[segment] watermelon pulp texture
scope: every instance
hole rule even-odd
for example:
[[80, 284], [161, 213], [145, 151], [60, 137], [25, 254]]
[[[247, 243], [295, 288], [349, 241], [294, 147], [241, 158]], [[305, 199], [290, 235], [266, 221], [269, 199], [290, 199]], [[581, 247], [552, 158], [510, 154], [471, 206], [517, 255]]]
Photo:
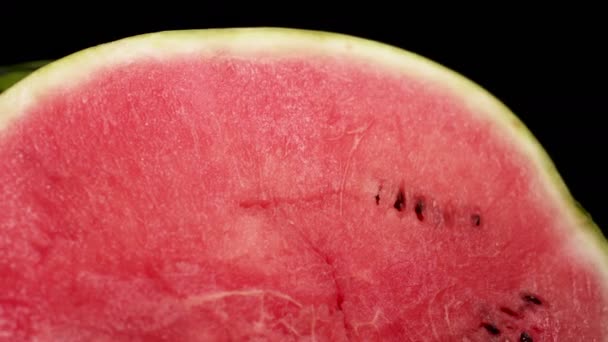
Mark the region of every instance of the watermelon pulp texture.
[[608, 335], [607, 258], [605, 243], [589, 219], [574, 208], [573, 202], [547, 157], [518, 120], [488, 94], [455, 74], [417, 56], [375, 43], [338, 35], [278, 29], [243, 29], [159, 33], [130, 38], [81, 52], [41, 69], [0, 96], [0, 340], [192, 341], [267, 340], [501, 341], [605, 341]]

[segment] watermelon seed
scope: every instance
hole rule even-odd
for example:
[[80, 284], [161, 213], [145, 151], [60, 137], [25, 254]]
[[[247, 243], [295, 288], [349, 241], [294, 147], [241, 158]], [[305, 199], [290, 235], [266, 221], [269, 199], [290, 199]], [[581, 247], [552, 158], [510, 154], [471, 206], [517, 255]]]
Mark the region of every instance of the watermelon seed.
[[500, 311], [508, 315], [517, 319], [521, 319], [522, 317], [522, 315], [507, 307], [500, 307]]
[[542, 305], [542, 301], [537, 297], [533, 295], [529, 294], [523, 294], [522, 297], [523, 300], [529, 303], [531, 303], [537, 305]]
[[481, 224], [481, 218], [479, 214], [475, 214], [471, 215], [471, 221], [474, 226], [479, 227]]
[[394, 203], [393, 207], [399, 211], [402, 211], [405, 207], [405, 197], [404, 190], [401, 188], [400, 188], [397, 194], [396, 199]]
[[526, 332], [525, 331], [521, 333], [519, 341], [522, 342], [533, 342], [533, 340], [531, 336]]
[[482, 326], [484, 328], [491, 334], [494, 335], [500, 335], [501, 331], [494, 325], [489, 323], [483, 323]]
[[380, 199], [380, 197], [378, 193], [375, 197], [376, 206], [377, 205], [379, 205]]
[[425, 205], [423, 199], [418, 199], [415, 206], [414, 210], [419, 221], [423, 221], [424, 219], [423, 212]]

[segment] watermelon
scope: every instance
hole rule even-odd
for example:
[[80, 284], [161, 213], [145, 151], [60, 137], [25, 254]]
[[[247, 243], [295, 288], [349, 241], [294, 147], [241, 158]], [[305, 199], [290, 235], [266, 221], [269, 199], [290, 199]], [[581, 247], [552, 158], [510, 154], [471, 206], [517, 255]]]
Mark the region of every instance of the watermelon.
[[5, 341], [608, 341], [608, 247], [602, 232], [573, 198], [546, 152], [523, 124], [508, 108], [474, 82], [421, 56], [377, 42], [335, 33], [276, 28], [242, 28], [157, 32], [126, 38], [87, 49], [44, 66], [0, 94], [0, 340]]

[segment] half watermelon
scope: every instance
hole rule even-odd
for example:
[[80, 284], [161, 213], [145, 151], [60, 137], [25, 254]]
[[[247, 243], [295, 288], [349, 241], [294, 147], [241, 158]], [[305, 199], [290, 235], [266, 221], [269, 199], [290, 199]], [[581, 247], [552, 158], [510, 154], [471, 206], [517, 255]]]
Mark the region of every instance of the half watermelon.
[[0, 340], [21, 341], [608, 341], [608, 256], [606, 240], [587, 214], [579, 208], [547, 155], [523, 124], [490, 94], [458, 74], [412, 53], [363, 39], [330, 33], [271, 28], [159, 32], [133, 37], [84, 50], [40, 68], [0, 95]]

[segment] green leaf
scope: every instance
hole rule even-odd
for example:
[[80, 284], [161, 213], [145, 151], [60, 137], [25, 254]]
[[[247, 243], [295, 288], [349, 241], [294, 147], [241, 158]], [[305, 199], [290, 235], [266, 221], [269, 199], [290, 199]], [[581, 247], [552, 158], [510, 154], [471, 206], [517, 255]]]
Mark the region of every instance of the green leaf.
[[22, 63], [6, 66], [0, 66], [0, 93], [4, 91], [34, 71], [46, 65], [52, 61], [50, 60], [40, 60], [38, 61], [33, 61]]

